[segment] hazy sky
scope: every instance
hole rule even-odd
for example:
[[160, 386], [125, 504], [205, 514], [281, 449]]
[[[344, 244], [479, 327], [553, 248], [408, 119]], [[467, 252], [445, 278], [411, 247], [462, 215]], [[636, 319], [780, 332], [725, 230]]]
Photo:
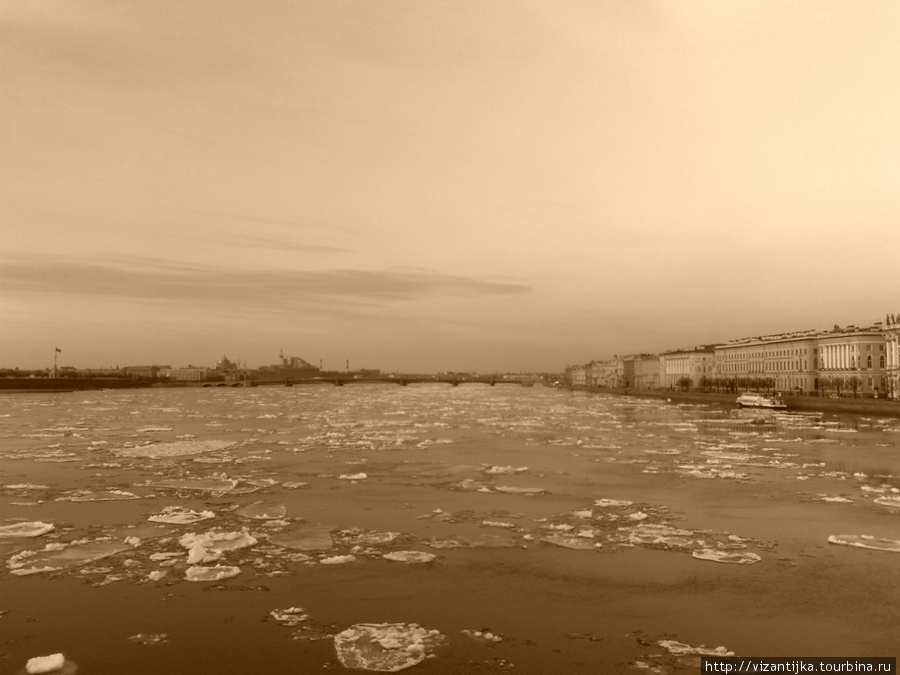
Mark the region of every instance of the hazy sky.
[[60, 347], [60, 365], [212, 364], [224, 354], [254, 366], [276, 362], [279, 349], [328, 368], [371, 367], [392, 370], [560, 370], [569, 363], [768, 333], [874, 322], [900, 307], [900, 2], [832, 0], [452, 0], [198, 0], [108, 1], [4, 0], [0, 5], [0, 366], [45, 367]]

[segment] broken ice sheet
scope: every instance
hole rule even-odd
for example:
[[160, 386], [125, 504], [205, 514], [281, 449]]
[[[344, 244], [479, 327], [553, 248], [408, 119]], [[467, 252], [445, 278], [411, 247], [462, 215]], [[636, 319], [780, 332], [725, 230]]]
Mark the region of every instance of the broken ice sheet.
[[282, 502], [256, 502], [240, 508], [235, 512], [241, 516], [247, 518], [261, 520], [274, 520], [284, 518], [287, 512], [286, 505]]
[[851, 535], [844, 534], [840, 535], [830, 535], [828, 538], [829, 543], [890, 552], [900, 552], [900, 540], [892, 540], [884, 538], [878, 538], [868, 535]]
[[426, 629], [416, 623], [385, 623], [379, 624], [363, 623], [356, 624], [334, 636], [335, 649], [339, 660], [344, 667], [379, 672], [394, 672], [412, 667], [433, 656], [435, 648], [442, 642], [443, 638], [439, 631]]
[[0, 526], [0, 538], [12, 538], [35, 537], [48, 533], [54, 530], [55, 526], [52, 524], [39, 521], [30, 521], [28, 522], [21, 522]]
[[179, 506], [169, 506], [163, 508], [162, 513], [151, 516], [147, 519], [153, 522], [184, 525], [191, 524], [204, 520], [215, 518], [214, 512], [208, 510], [199, 512]]

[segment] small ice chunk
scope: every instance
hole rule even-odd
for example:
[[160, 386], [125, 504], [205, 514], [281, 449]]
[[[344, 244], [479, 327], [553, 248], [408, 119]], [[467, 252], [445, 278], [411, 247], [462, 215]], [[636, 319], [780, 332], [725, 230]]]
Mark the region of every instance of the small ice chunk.
[[339, 555], [337, 556], [327, 557], [319, 560], [319, 563], [327, 565], [341, 564], [353, 562], [357, 559], [352, 555]]
[[32, 521], [28, 522], [22, 522], [0, 526], [0, 538], [38, 537], [54, 530], [55, 526], [52, 524], [39, 521]]
[[434, 554], [418, 551], [395, 551], [384, 554], [383, 557], [387, 560], [410, 563], [428, 563], [434, 561], [436, 557]]
[[338, 476], [339, 479], [352, 481], [363, 480], [368, 478], [367, 474], [362, 472], [354, 474], [342, 474]]
[[832, 535], [827, 538], [830, 543], [891, 552], [900, 552], [900, 540], [893, 540], [882, 538], [878, 538], [868, 535]]
[[217, 581], [234, 577], [240, 574], [241, 571], [239, 567], [217, 565], [208, 567], [195, 565], [187, 568], [185, 575], [185, 580], [193, 582], [206, 582]]
[[692, 552], [692, 557], [697, 559], [706, 560], [723, 563], [738, 564], [753, 564], [761, 560], [760, 556], [751, 552], [731, 552], [718, 549], [704, 548]]
[[61, 670], [65, 664], [65, 656], [61, 653], [51, 654], [53, 655], [35, 657], [28, 660], [26, 667], [26, 672], [30, 675], [46, 673], [52, 673]]
[[156, 570], [148, 573], [148, 581], [158, 581], [162, 579], [162, 578], [166, 576], [167, 572], [162, 570]]

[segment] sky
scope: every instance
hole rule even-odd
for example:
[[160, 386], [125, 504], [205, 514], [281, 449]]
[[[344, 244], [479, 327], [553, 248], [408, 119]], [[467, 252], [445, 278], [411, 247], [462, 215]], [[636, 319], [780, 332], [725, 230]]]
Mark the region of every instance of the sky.
[[4, 0], [0, 5], [0, 367], [47, 368], [59, 347], [60, 366], [212, 365], [223, 355], [252, 367], [278, 362], [279, 351], [334, 369], [379, 368], [384, 371], [561, 371], [567, 364], [780, 332], [870, 324], [900, 310], [900, 8], [896, 0], [538, 0], [190, 0]]

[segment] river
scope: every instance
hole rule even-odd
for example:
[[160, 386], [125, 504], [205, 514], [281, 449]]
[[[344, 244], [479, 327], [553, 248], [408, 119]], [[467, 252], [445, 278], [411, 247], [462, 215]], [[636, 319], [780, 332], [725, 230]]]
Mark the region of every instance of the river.
[[305, 673], [406, 659], [416, 673], [668, 673], [697, 668], [702, 651], [743, 656], [897, 656], [900, 611], [900, 419], [743, 411], [535, 387], [422, 385], [160, 389], [0, 395], [0, 672], [24, 673], [28, 659], [63, 653], [63, 672], [148, 674], [169, 673]]

